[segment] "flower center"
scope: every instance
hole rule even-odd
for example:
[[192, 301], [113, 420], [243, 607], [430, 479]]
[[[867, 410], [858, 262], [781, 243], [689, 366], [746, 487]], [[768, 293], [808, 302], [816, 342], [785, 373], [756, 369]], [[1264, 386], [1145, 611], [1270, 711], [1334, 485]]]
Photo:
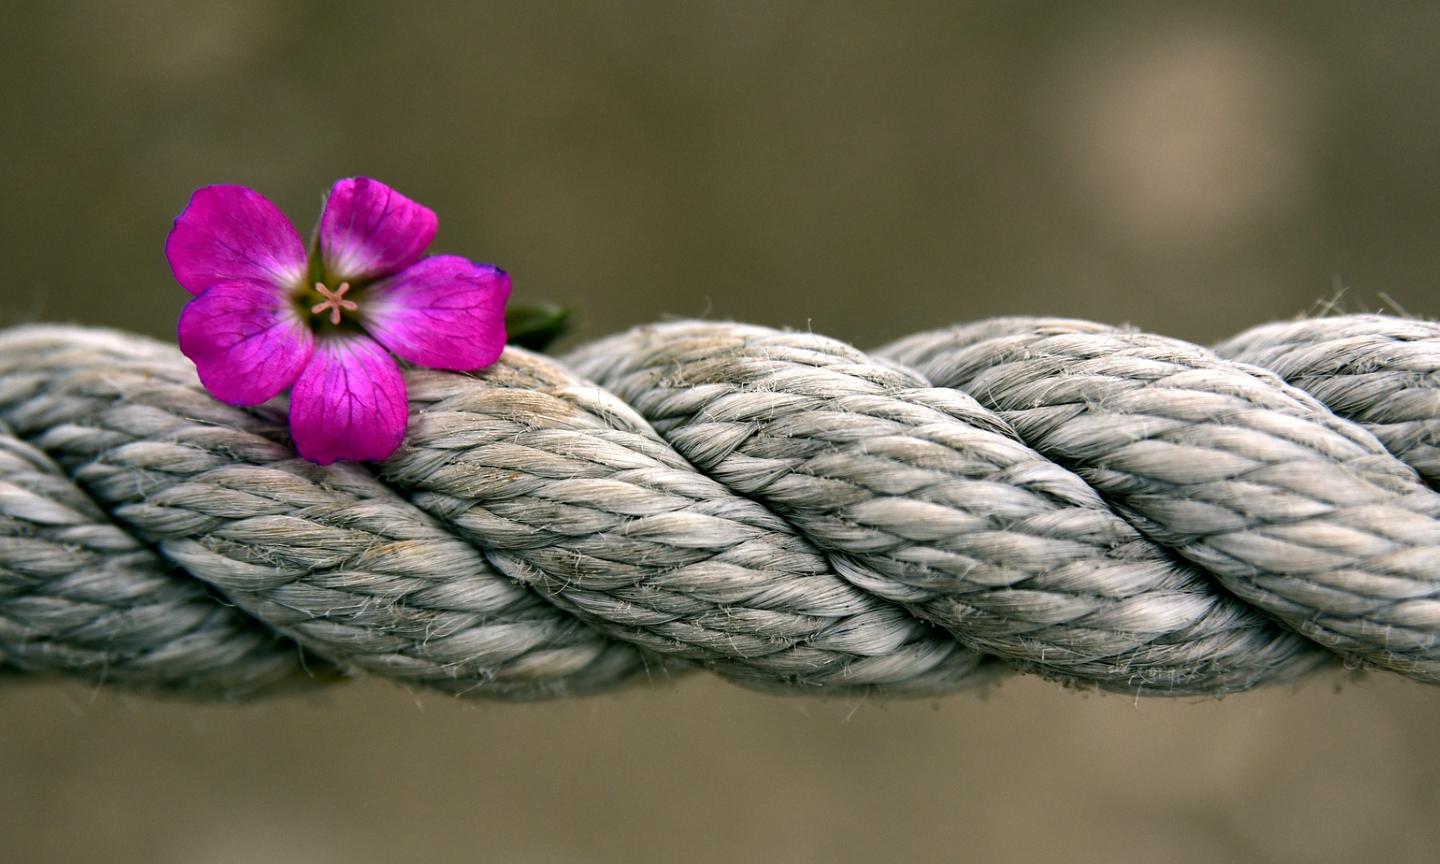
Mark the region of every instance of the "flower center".
[[341, 282], [337, 289], [332, 292], [323, 282], [316, 282], [315, 291], [323, 298], [323, 302], [314, 305], [311, 309], [312, 314], [319, 315], [328, 310], [330, 314], [330, 321], [332, 325], [339, 325], [342, 317], [342, 310], [354, 311], [358, 309], [358, 305], [353, 301], [344, 299], [344, 295], [349, 291], [351, 286], [348, 282]]

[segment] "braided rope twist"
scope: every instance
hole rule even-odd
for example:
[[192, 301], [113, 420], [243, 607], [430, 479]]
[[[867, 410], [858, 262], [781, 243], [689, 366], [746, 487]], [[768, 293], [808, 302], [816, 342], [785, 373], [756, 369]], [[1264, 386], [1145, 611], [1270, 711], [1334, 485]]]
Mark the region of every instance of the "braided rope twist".
[[384, 464], [319, 467], [299, 459], [287, 443], [283, 403], [242, 410], [210, 399], [178, 350], [131, 334], [70, 327], [25, 327], [0, 332], [0, 673], [65, 675], [153, 692], [240, 699], [370, 673], [463, 694], [520, 699], [575, 695], [704, 668], [747, 686], [814, 693], [937, 694], [973, 686], [1014, 668], [1080, 686], [1156, 695], [1220, 694], [1288, 680], [1342, 660], [1440, 682], [1440, 325], [1384, 316], [1345, 316], [1262, 326], [1214, 348], [1076, 320], [998, 319], [913, 336], [870, 355], [824, 336], [729, 323], [679, 322], [645, 326], [586, 345], [560, 362], [515, 349], [477, 375], [407, 370], [411, 418], [405, 446]]

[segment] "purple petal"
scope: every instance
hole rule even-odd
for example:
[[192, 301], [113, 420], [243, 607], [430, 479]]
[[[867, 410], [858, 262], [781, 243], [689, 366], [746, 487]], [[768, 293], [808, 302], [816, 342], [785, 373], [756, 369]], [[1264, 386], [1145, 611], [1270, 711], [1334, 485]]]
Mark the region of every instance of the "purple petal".
[[270, 284], [250, 282], [225, 282], [213, 285], [187, 304], [178, 321], [178, 340], [181, 351], [195, 363], [202, 384], [216, 398], [232, 404], [251, 405], [267, 401], [294, 383], [314, 349], [314, 337], [284, 293]]
[[433, 368], [467, 371], [490, 365], [498, 359], [506, 341], [504, 308], [512, 287], [508, 273], [492, 265], [477, 264], [457, 256], [436, 256], [422, 260], [405, 270], [367, 288], [359, 310], [364, 327], [378, 341], [406, 361]]
[[177, 218], [166, 243], [166, 255], [176, 279], [191, 293], [197, 295], [217, 282], [248, 280], [289, 288], [298, 286], [305, 275], [307, 255], [303, 241], [287, 218], [272, 202], [249, 188], [232, 185], [217, 185], [198, 188], [185, 209]]
[[364, 335], [346, 334], [321, 338], [312, 357], [297, 380], [291, 394], [290, 427], [294, 442], [302, 457], [323, 465], [339, 460], [380, 460], [389, 456], [403, 440], [408, 418], [408, 406], [404, 381], [396, 363], [380, 345]]
[[418, 260], [433, 240], [438, 227], [438, 220], [433, 211], [409, 199], [382, 183], [368, 178], [352, 178], [337, 181], [328, 197], [320, 225], [320, 242], [327, 270], [338, 282], [380, 278], [398, 272]]

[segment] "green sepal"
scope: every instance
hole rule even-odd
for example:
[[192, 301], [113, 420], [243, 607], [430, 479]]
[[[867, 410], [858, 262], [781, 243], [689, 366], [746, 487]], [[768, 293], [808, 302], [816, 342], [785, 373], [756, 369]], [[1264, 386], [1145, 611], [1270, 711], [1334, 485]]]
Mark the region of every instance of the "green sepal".
[[506, 309], [505, 320], [508, 344], [543, 353], [548, 346], [570, 329], [572, 312], [570, 308], [552, 303], [541, 303], [525, 305], [513, 305]]

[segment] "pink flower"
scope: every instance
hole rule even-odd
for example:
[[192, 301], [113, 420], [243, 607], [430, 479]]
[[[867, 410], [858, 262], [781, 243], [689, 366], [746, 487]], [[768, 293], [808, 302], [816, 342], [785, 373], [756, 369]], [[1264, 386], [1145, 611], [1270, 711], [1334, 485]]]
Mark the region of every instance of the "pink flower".
[[260, 404], [291, 387], [290, 424], [293, 441], [303, 457], [324, 465], [339, 459], [376, 460], [387, 458], [402, 442], [409, 414], [405, 384], [392, 352], [411, 364], [449, 370], [473, 370], [496, 362], [505, 344], [504, 307], [511, 289], [510, 277], [500, 268], [454, 256], [420, 257], [436, 235], [436, 214], [373, 179], [355, 178], [337, 181], [328, 197], [310, 255], [295, 228], [275, 205], [252, 189], [228, 184], [198, 188], [167, 239], [166, 254], [177, 281], [196, 297], [183, 309], [178, 326], [179, 348], [195, 363], [202, 385], [218, 399], [236, 405]]

